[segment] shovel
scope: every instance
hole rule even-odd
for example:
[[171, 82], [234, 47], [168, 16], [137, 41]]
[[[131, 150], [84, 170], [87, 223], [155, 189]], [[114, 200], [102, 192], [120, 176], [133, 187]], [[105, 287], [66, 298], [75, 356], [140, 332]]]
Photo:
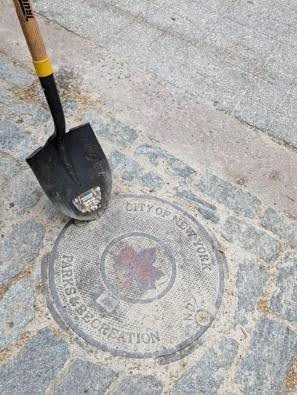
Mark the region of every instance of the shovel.
[[39, 78], [44, 93], [53, 119], [55, 130], [43, 147], [38, 148], [26, 160], [47, 196], [60, 211], [72, 218], [80, 220], [91, 220], [97, 218], [106, 207], [110, 198], [112, 182], [111, 171], [105, 155], [89, 122], [71, 129], [66, 134], [65, 125], [65, 120], [62, 106], [55, 82], [50, 61], [47, 55], [40, 31], [29, 0], [13, 0], [20, 23], [32, 57], [36, 73]]

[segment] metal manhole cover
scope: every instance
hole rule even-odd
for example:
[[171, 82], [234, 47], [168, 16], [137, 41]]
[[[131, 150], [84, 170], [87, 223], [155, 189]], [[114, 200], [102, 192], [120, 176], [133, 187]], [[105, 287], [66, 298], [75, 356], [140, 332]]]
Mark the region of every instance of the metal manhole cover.
[[71, 222], [64, 228], [56, 242], [52, 255], [49, 270], [50, 291], [58, 314], [78, 335], [93, 345], [116, 354], [134, 357], [146, 357], [159, 356], [173, 353], [185, 347], [201, 336], [213, 320], [221, 301], [223, 289], [223, 270], [221, 257], [212, 240], [204, 229], [194, 218], [178, 207], [158, 198], [133, 196], [120, 196], [112, 201], [109, 208], [101, 218], [84, 226], [75, 226]]

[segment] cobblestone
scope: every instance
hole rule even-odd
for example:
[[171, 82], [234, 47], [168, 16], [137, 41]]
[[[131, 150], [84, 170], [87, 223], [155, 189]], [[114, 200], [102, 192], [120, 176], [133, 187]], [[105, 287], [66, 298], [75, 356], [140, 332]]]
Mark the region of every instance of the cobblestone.
[[191, 192], [181, 189], [177, 189], [176, 194], [177, 192], [177, 195], [185, 198], [193, 202], [194, 202], [195, 206], [201, 215], [206, 219], [211, 221], [215, 223], [219, 223], [219, 217], [216, 213], [216, 207], [213, 205], [201, 199], [197, 196]]
[[0, 323], [0, 349], [3, 349], [19, 336], [23, 331], [26, 326], [34, 317], [34, 293], [31, 279], [25, 279], [12, 285], [4, 295], [0, 303], [0, 314], [1, 318]]
[[286, 255], [283, 259], [281, 267], [279, 268], [278, 275], [276, 281], [276, 288], [268, 304], [269, 308], [273, 311], [278, 314], [283, 318], [291, 322], [297, 322], [297, 257], [292, 255]]
[[260, 201], [249, 193], [248, 192], [244, 192], [214, 175], [207, 175], [201, 179], [198, 185], [198, 189], [202, 192], [236, 212], [241, 213], [246, 216], [250, 218], [254, 218], [258, 209], [260, 205]]
[[283, 325], [267, 318], [263, 318], [258, 322], [252, 337], [251, 343], [248, 351], [241, 363], [236, 375], [236, 382], [240, 384], [242, 391], [249, 394], [261, 393], [266, 394], [278, 394], [284, 380], [287, 371], [290, 365], [291, 359], [296, 351], [297, 343], [297, 338], [296, 334]]
[[224, 336], [216, 348], [212, 348], [205, 353], [201, 358], [198, 363], [182, 376], [182, 378], [173, 386], [173, 395], [196, 395], [197, 393], [206, 394], [215, 394], [221, 384], [224, 380], [225, 376], [237, 353], [238, 347], [237, 342]]
[[1, 152], [0, 163], [0, 171], [3, 178], [1, 180], [1, 184], [2, 182], [6, 182], [9, 180], [18, 173], [19, 169], [19, 168], [16, 163], [11, 159], [13, 158], [5, 157], [3, 152], [2, 154]]
[[230, 217], [225, 221], [222, 232], [224, 238], [230, 242], [233, 242], [238, 245], [242, 248], [259, 257], [268, 262], [275, 260], [279, 254], [279, 244], [276, 240], [266, 233], [261, 230], [237, 220], [235, 217]]
[[25, 345], [18, 355], [3, 366], [0, 372], [0, 391], [2, 395], [21, 394], [44, 394], [51, 380], [63, 366], [69, 355], [68, 348], [65, 342], [57, 337], [48, 329], [43, 329]]
[[41, 103], [44, 104], [45, 100], [43, 96], [40, 97], [40, 103], [32, 103], [25, 99], [23, 100], [4, 87], [1, 87], [0, 94], [0, 107], [4, 107], [1, 109], [3, 113], [7, 119], [16, 119], [19, 125], [26, 121], [30, 127], [32, 126], [38, 126], [40, 129], [41, 124], [48, 121], [50, 118], [50, 112], [41, 107]]
[[127, 181], [131, 181], [135, 179], [139, 179], [142, 175], [143, 170], [139, 163], [134, 160], [129, 158], [125, 155], [118, 151], [112, 151], [110, 159], [111, 165], [115, 173], [120, 172], [122, 179], [126, 180]]
[[[0, 394], [102, 393], [135, 395], [168, 393], [173, 394], [221, 393], [272, 394], [296, 390], [296, 363], [292, 358], [297, 349], [296, 336], [285, 326], [294, 327], [296, 320], [296, 256], [288, 253], [289, 246], [297, 248], [296, 207], [294, 200], [296, 153], [284, 144], [278, 144], [271, 136], [297, 147], [296, 130], [297, 89], [296, 84], [296, 1], [267, 0], [263, 2], [224, 0], [115, 0], [111, 2], [87, 0], [82, 8], [80, 0], [51, 1], [34, 0], [50, 54], [54, 53], [60, 91], [68, 124], [89, 120], [99, 140], [110, 155], [117, 191], [139, 189], [157, 191], [156, 197], [182, 201], [171, 193], [188, 200], [187, 209], [193, 216], [207, 219], [212, 234], [222, 228], [223, 239], [219, 237], [219, 249], [225, 253], [231, 283], [237, 287], [224, 293], [224, 307], [202, 338], [201, 348], [190, 345], [180, 352], [161, 358], [161, 364], [116, 357], [104, 352], [95, 353], [88, 347], [82, 350], [63, 326], [63, 336], [69, 340], [69, 346], [57, 335], [60, 331], [51, 320], [55, 333], [43, 328], [34, 338], [30, 331], [39, 331], [49, 318], [44, 297], [40, 294], [39, 255], [43, 242], [48, 250], [66, 219], [58, 213], [33, 180], [28, 178], [24, 159], [54, 130], [43, 94], [24, 57], [27, 52], [21, 29], [15, 29], [15, 10], [0, 0], [6, 11], [0, 18], [2, 37], [0, 45], [0, 145], [4, 160], [0, 159], [2, 198], [5, 202], [0, 248], [1, 266], [0, 337], [4, 350], [1, 355]], [[264, 229], [257, 225], [261, 204], [272, 206], [261, 219]], [[265, 289], [265, 295], [265, 309], [255, 308]], [[38, 294], [35, 317], [31, 318], [35, 289]], [[29, 272], [34, 263], [34, 278], [18, 280]], [[16, 63], [6, 56], [13, 46]], [[193, 310], [194, 323], [205, 318]], [[87, 351], [93, 363], [80, 359]], [[40, 217], [46, 223], [47, 237], [42, 225], [37, 222]], [[231, 267], [234, 259], [239, 265], [238, 271]], [[147, 266], [154, 271], [158, 263], [156, 258], [154, 264]], [[183, 320], [183, 307], [177, 303], [180, 315]], [[232, 337], [240, 337], [240, 346]], [[193, 236], [188, 228], [189, 243]], [[276, 261], [281, 251], [282, 261]], [[269, 269], [263, 260], [272, 264]], [[122, 377], [118, 381], [118, 368]]]
[[116, 376], [116, 374], [113, 370], [102, 365], [97, 365], [90, 362], [77, 359], [71, 365], [68, 371], [54, 390], [54, 394], [57, 395], [69, 394], [78, 395], [87, 393], [88, 394], [103, 394]]
[[156, 166], [163, 162], [165, 162], [169, 167], [171, 173], [184, 179], [191, 177], [191, 175], [195, 174], [195, 170], [164, 150], [158, 147], [154, 147], [150, 145], [145, 145], [140, 146], [136, 148], [135, 153], [137, 155], [142, 155], [147, 157], [152, 164]]
[[5, 57], [4, 56], [0, 56], [0, 78], [13, 84], [19, 87], [25, 87], [32, 84], [35, 79], [35, 78], [32, 73], [30, 73], [26, 70], [25, 69], [15, 65], [12, 61]]
[[286, 241], [291, 247], [296, 248], [297, 246], [297, 221], [291, 220], [283, 215], [281, 215], [271, 208], [268, 208], [265, 213], [262, 219], [262, 226], [269, 230], [280, 237], [282, 239]]
[[117, 395], [135, 395], [133, 394], [142, 395], [161, 395], [163, 387], [162, 383], [155, 377], [151, 375], [145, 376], [137, 375], [135, 376], [128, 377], [121, 381], [117, 389], [114, 394]]
[[98, 110], [94, 109], [88, 109], [84, 115], [84, 119], [89, 122], [90, 122], [98, 138], [103, 137], [116, 144], [121, 147], [126, 148], [130, 146], [137, 139], [138, 135], [137, 131], [128, 126], [113, 118], [101, 115], [98, 114]]
[[43, 226], [34, 220], [27, 220], [21, 224], [8, 235], [5, 239], [1, 241], [0, 248], [0, 259], [1, 263], [0, 272], [0, 283], [6, 280], [20, 272], [25, 264], [35, 258], [38, 254], [41, 247], [45, 231]]
[[162, 178], [154, 172], [150, 171], [150, 172], [144, 174], [141, 178], [143, 184], [150, 188], [155, 190], [161, 188], [164, 184], [164, 182]]
[[8, 189], [8, 193], [9, 203], [11, 206], [13, 203], [13, 210], [20, 214], [24, 213], [35, 206], [38, 202], [43, 193], [41, 188], [38, 183], [38, 182], [30, 169], [29, 169], [24, 172], [18, 176], [13, 179]]
[[0, 149], [7, 151], [14, 154], [21, 159], [25, 159], [31, 152], [31, 148], [30, 148], [33, 144], [33, 139], [26, 131], [21, 129], [15, 122], [8, 120], [2, 119], [0, 122]]
[[152, 171], [148, 172], [145, 172], [143, 167], [136, 161], [130, 158], [124, 154], [118, 151], [112, 151], [110, 159], [112, 167], [116, 174], [120, 174], [123, 180], [130, 182], [134, 180], [138, 180], [144, 184], [147, 187], [154, 190], [161, 188], [164, 184], [164, 181], [159, 175]]
[[267, 279], [267, 274], [263, 268], [252, 261], [244, 261], [239, 264], [236, 283], [236, 287], [238, 294], [238, 300], [237, 309], [235, 314], [235, 318], [239, 323], [244, 324], [248, 322], [247, 318], [249, 314], [253, 313], [256, 305], [257, 300], [261, 294], [266, 283]]

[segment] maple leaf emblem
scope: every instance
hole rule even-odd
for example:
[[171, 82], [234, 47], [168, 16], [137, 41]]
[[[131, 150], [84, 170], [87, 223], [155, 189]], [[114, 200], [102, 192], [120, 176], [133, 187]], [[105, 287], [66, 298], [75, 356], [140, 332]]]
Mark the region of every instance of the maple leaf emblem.
[[113, 256], [114, 262], [114, 267], [124, 273], [125, 279], [123, 286], [126, 288], [132, 287], [135, 282], [140, 291], [144, 292], [148, 290], [156, 288], [155, 282], [165, 274], [161, 270], [154, 266], [156, 259], [156, 248], [143, 248], [137, 253], [134, 248], [128, 245], [121, 249], [118, 254]]

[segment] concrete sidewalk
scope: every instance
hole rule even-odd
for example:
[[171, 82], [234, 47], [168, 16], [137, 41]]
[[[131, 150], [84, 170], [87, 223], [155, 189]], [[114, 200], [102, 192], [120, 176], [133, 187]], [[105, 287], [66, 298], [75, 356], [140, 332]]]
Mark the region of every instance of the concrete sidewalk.
[[[258, 3], [251, 1], [115, 1], [34, 1], [55, 68], [69, 127], [86, 120], [90, 121], [112, 164], [115, 196], [130, 193], [157, 197], [177, 205], [194, 218], [213, 236], [226, 261], [223, 300], [211, 325], [186, 353], [179, 351], [170, 356], [137, 359], [103, 351], [88, 344], [48, 308], [46, 301], [47, 279], [40, 267], [46, 267], [56, 238], [68, 220], [54, 210], [24, 162], [27, 155], [44, 142], [54, 129], [31, 67], [30, 58], [11, 6], [1, 17], [0, 70], [1, 225], [0, 310], [2, 315], [0, 337], [2, 369], [0, 373], [0, 393], [40, 393], [175, 394], [217, 393], [222, 394], [256, 394], [292, 393], [296, 392], [296, 352], [297, 348], [296, 323], [297, 212], [296, 197], [297, 140], [296, 123], [296, 30], [297, 8], [293, 1], [282, 2], [269, 0]], [[7, 4], [1, 0], [2, 9], [7, 9]]]

